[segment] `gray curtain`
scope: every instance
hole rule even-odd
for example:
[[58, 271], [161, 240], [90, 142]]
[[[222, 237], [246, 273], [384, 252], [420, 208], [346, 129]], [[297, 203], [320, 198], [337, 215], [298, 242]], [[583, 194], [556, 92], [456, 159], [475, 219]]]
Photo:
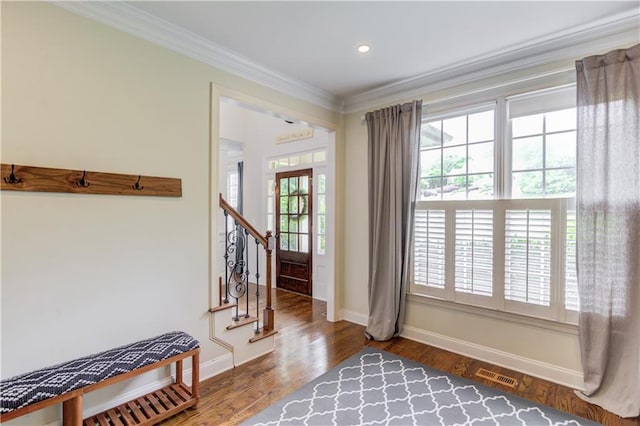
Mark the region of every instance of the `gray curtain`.
[[399, 334], [404, 317], [405, 298], [410, 274], [411, 236], [413, 232], [414, 209], [419, 175], [419, 151], [422, 101], [415, 101], [402, 105], [398, 105], [367, 113], [366, 118], [368, 130], [369, 198], [369, 315], [368, 326], [365, 333], [368, 338], [376, 340], [387, 340]]
[[577, 154], [578, 280], [580, 303], [579, 334], [586, 392], [576, 392], [584, 399], [623, 417], [634, 417], [640, 414], [640, 44], [628, 49], [613, 51], [604, 55], [588, 57], [576, 63], [577, 81], [578, 150]]

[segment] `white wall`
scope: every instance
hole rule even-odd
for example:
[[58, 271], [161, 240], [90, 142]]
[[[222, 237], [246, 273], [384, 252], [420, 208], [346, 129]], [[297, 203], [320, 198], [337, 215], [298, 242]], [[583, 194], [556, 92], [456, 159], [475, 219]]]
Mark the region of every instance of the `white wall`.
[[342, 242], [345, 255], [343, 260], [344, 282], [349, 284], [342, 287], [340, 296], [342, 301], [343, 316], [347, 319], [357, 323], [366, 324], [369, 312], [368, 297], [368, 249], [369, 245], [368, 214], [368, 166], [367, 129], [361, 119], [362, 114], [350, 114], [345, 117], [344, 125], [345, 137], [344, 151], [345, 155], [344, 182], [344, 238]]
[[[173, 330], [184, 330], [201, 341], [203, 373], [224, 352], [209, 341], [208, 310], [211, 291], [209, 281], [210, 247], [210, 172], [209, 157], [210, 81], [333, 122], [339, 121], [335, 114], [285, 96], [46, 3], [2, 1], [2, 162], [39, 166], [174, 177], [182, 178], [183, 197], [177, 198], [36, 193], [2, 191], [1, 196], [2, 229], [1, 374], [4, 378]], [[167, 369], [93, 394], [85, 400], [86, 413], [122, 393], [131, 392], [169, 374]], [[53, 407], [5, 424], [44, 424], [57, 420], [60, 411]]]

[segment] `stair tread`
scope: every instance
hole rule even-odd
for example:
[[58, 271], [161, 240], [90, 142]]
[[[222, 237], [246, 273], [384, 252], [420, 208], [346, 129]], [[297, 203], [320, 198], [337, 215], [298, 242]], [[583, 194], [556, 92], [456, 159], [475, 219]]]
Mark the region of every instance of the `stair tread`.
[[255, 317], [251, 317], [244, 318], [246, 317], [241, 317], [238, 321], [234, 321], [231, 325], [227, 326], [226, 329], [229, 330], [240, 327], [257, 322], [259, 319]]
[[276, 330], [264, 331], [264, 329], [262, 329], [259, 334], [257, 334], [249, 340], [250, 343], [254, 343], [261, 340], [276, 334], [279, 332]]
[[223, 304], [209, 309], [209, 312], [212, 313], [229, 309], [233, 308], [237, 306], [237, 304], [229, 303], [225, 304]]

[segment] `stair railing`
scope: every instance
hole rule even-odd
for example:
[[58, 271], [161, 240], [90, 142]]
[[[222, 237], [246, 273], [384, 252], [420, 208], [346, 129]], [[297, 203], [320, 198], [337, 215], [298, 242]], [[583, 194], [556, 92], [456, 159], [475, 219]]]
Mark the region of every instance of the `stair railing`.
[[[225, 221], [225, 249], [224, 253], [225, 267], [224, 299], [221, 294], [221, 303], [229, 303], [230, 296], [236, 300], [234, 320], [239, 322], [240, 316], [238, 300], [246, 294], [246, 307], [244, 317], [249, 318], [249, 281], [250, 277], [249, 262], [250, 251], [249, 246], [249, 236], [253, 237], [255, 244], [255, 250], [256, 310], [256, 316], [259, 321], [260, 300], [260, 281], [259, 258], [260, 246], [265, 251], [266, 259], [266, 305], [263, 312], [263, 330], [267, 332], [274, 329], [274, 312], [272, 308], [272, 262], [273, 240], [272, 231], [267, 231], [263, 236], [219, 194], [219, 206], [223, 210]], [[257, 335], [260, 331], [258, 320], [255, 331]], [[234, 226], [229, 226], [229, 217], [233, 219]]]

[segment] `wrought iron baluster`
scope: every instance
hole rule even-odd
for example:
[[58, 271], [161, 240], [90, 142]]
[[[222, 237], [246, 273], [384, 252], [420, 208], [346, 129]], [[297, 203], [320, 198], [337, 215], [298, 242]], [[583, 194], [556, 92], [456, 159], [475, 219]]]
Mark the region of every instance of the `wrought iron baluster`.
[[260, 245], [258, 239], [255, 239], [256, 247], [256, 275], [255, 273], [256, 281], [256, 317], [258, 320], [256, 323], [256, 327], [255, 334], [260, 334], [259, 317], [260, 319], [259, 310], [259, 299], [260, 301], [259, 280], [260, 276], [259, 269], [259, 249]]
[[246, 272], [246, 262], [244, 257], [248, 231], [242, 226], [236, 223], [233, 231], [228, 234], [228, 246], [226, 254], [227, 262], [226, 266], [228, 278], [227, 287], [228, 285], [228, 294], [235, 299], [235, 314], [232, 319], [237, 322], [240, 318], [239, 311], [239, 302], [242, 297], [247, 294], [247, 290], [248, 276]]
[[235, 254], [234, 259], [235, 259], [231, 273], [234, 281], [234, 287], [232, 287], [233, 293], [235, 300], [235, 314], [232, 319], [237, 322], [240, 319], [239, 312], [238, 282], [239, 272], [242, 269], [240, 264], [241, 260], [239, 256], [238, 257], [238, 252], [241, 251], [241, 244], [240, 240], [242, 235], [241, 228], [237, 221], [234, 221], [235, 229]]
[[228, 225], [228, 212], [224, 209], [225, 231], [225, 249], [224, 253], [225, 265], [225, 296], [223, 302], [228, 305], [229, 302], [229, 275], [228, 266], [230, 243]]
[[244, 259], [245, 267], [245, 283], [247, 287], [246, 296], [246, 303], [245, 318], [250, 318], [249, 309], [249, 279], [250, 275], [249, 266], [249, 251], [248, 242], [249, 238], [248, 237], [249, 233], [247, 229], [244, 229], [244, 238], [245, 243], [244, 247], [245, 247], [246, 258]]

